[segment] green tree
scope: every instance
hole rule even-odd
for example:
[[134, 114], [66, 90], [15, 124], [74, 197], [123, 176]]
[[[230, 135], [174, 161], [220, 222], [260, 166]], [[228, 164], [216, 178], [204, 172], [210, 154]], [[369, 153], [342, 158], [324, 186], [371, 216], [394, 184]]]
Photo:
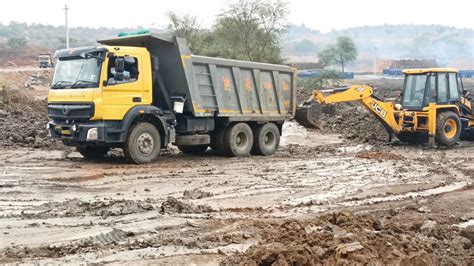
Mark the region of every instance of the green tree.
[[198, 23], [196, 17], [188, 14], [180, 16], [175, 13], [170, 11], [167, 15], [171, 23], [169, 26], [174, 32], [175, 35], [186, 39], [189, 47], [193, 53], [198, 54], [202, 54], [204, 47], [205, 43], [203, 38], [205, 33]]
[[8, 39], [7, 44], [10, 48], [14, 48], [15, 49], [25, 47], [27, 43], [27, 39], [23, 37], [13, 37]]
[[281, 56], [280, 35], [286, 31], [287, 27], [286, 18], [288, 14], [288, 4], [281, 0], [276, 1], [264, 0], [240, 0], [235, 3], [230, 5], [219, 17], [213, 31], [214, 39], [217, 43], [213, 45], [219, 50], [219, 56], [230, 58], [271, 63], [281, 63], [284, 61]]
[[322, 65], [327, 66], [335, 64], [341, 65], [341, 70], [344, 74], [344, 69], [346, 64], [353, 61], [357, 58], [358, 54], [358, 50], [355, 44], [351, 38], [346, 36], [341, 36], [337, 38], [337, 39], [335, 44], [331, 44], [319, 52], [318, 55], [320, 61]]

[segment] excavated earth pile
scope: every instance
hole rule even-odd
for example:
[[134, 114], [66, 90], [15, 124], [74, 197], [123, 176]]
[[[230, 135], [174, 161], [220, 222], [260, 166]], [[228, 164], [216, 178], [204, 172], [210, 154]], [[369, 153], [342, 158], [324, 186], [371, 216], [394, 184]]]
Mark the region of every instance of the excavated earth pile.
[[[249, 248], [246, 252], [228, 257], [220, 264], [225, 265], [339, 265], [343, 264], [386, 265], [466, 265], [474, 259], [473, 241], [474, 226], [461, 229], [439, 224], [435, 221], [423, 219], [421, 216], [413, 215], [413, 210], [391, 210], [365, 214], [355, 215], [348, 211], [324, 215], [318, 218], [303, 220], [287, 220], [280, 222], [264, 222], [254, 225], [261, 228], [259, 244]], [[410, 215], [414, 221], [409, 221], [402, 219]]]

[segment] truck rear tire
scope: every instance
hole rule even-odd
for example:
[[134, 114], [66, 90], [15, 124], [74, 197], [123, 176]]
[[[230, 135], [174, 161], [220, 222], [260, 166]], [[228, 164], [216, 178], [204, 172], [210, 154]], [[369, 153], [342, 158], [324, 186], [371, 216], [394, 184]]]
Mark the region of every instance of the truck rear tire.
[[193, 145], [189, 146], [178, 146], [178, 149], [185, 154], [190, 154], [197, 155], [202, 154], [207, 150], [208, 146], [209, 145]]
[[455, 144], [459, 140], [461, 133], [462, 128], [461, 127], [461, 122], [457, 114], [451, 111], [444, 111], [437, 114], [436, 129], [436, 139], [439, 145], [446, 146], [451, 146]]
[[265, 156], [272, 155], [276, 152], [279, 146], [280, 138], [280, 133], [278, 127], [273, 123], [266, 123], [266, 124], [258, 126], [254, 134], [254, 142], [252, 150], [252, 153]]
[[235, 157], [242, 157], [249, 156], [253, 145], [253, 134], [251, 129], [249, 125], [245, 123], [237, 123], [232, 126], [226, 130], [224, 137], [224, 145], [225, 151], [228, 156]]
[[108, 152], [110, 148], [108, 147], [95, 147], [88, 146], [84, 147], [76, 147], [76, 150], [86, 159], [99, 159], [104, 157]]
[[130, 128], [130, 129], [125, 143], [123, 149], [125, 157], [128, 162], [138, 164], [149, 163], [156, 159], [159, 153], [161, 146], [161, 137], [158, 131], [155, 126], [149, 123], [145, 122], [139, 122]]
[[224, 144], [224, 139], [225, 133], [227, 129], [226, 127], [220, 127], [222, 128], [217, 128], [216, 132], [212, 141], [211, 142], [212, 145], [210, 146], [215, 150], [216, 150], [218, 154], [224, 155], [226, 154]]

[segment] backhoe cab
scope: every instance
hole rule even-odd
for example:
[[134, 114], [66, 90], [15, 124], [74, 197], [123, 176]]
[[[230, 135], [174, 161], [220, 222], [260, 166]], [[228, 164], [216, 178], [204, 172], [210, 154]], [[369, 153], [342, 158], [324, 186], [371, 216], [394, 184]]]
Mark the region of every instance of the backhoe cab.
[[320, 112], [324, 110], [320, 105], [326, 105], [335, 103], [357, 101], [369, 110], [383, 124], [390, 136], [394, 134], [403, 142], [420, 142], [428, 139], [430, 145], [452, 146], [460, 139], [474, 139], [471, 131], [474, 124], [474, 118], [468, 91], [463, 90], [462, 81], [458, 74], [458, 70], [450, 68], [432, 68], [428, 69], [412, 69], [404, 70], [405, 78], [403, 90], [400, 99], [400, 103], [388, 102], [373, 94], [373, 88], [363, 85], [354, 85], [350, 87], [327, 90], [314, 90], [312, 98], [298, 108], [295, 118], [299, 123], [307, 127], [317, 127]]

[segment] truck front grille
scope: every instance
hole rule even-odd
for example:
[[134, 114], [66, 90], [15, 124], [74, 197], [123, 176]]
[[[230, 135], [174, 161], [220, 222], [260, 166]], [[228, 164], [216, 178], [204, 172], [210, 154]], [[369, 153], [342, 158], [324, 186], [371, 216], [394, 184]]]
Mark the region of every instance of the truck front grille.
[[51, 119], [56, 120], [72, 120], [77, 121], [90, 119], [94, 114], [94, 106], [91, 104], [48, 104], [48, 115]]

